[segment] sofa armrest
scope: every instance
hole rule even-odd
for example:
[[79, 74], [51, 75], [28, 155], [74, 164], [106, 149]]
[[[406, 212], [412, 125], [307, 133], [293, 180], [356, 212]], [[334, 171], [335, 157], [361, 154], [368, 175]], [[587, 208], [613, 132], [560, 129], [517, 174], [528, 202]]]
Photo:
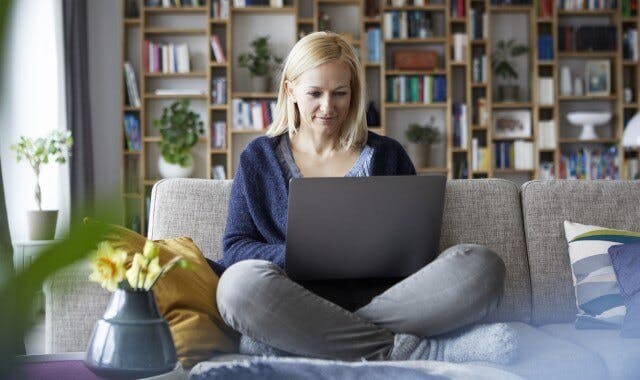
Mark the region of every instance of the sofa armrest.
[[111, 294], [96, 283], [89, 281], [88, 277], [91, 271], [89, 264], [85, 261], [64, 269], [49, 277], [44, 286], [45, 304], [45, 345], [46, 353], [55, 353], [85, 351], [96, 321], [101, 318], [105, 310]]

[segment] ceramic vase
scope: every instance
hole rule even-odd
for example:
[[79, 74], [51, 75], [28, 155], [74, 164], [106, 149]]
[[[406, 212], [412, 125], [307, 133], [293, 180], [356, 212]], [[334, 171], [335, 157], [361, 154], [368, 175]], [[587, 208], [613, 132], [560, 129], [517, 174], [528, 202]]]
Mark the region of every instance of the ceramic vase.
[[29, 240], [53, 240], [55, 236], [56, 226], [57, 224], [58, 210], [34, 210], [27, 212], [28, 226], [28, 234]]
[[191, 166], [183, 167], [178, 164], [169, 163], [160, 155], [158, 162], [158, 167], [160, 174], [163, 178], [186, 178], [190, 177], [194, 169], [193, 156], [191, 160]]
[[136, 378], [147, 377], [171, 371], [176, 367], [177, 359], [175, 348], [168, 324], [159, 313], [152, 291], [132, 291], [117, 289], [113, 294], [111, 299], [103, 316], [95, 325], [86, 353], [85, 362], [88, 368], [98, 375], [109, 378], [116, 378], [129, 377]]
[[571, 95], [572, 93], [572, 83], [571, 71], [569, 67], [567, 66], [563, 66], [561, 72], [561, 76], [560, 91], [561, 95]]

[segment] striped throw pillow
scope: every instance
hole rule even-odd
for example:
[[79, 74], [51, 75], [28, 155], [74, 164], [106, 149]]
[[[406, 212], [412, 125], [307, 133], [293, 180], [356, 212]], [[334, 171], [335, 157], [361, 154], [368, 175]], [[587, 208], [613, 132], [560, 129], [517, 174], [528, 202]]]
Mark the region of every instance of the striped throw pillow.
[[625, 304], [616, 277], [608, 251], [611, 246], [636, 242], [640, 242], [640, 233], [636, 232], [617, 230], [565, 221], [564, 226], [566, 238], [568, 242], [573, 281], [578, 312], [575, 324], [576, 328], [618, 328], [622, 325], [626, 312]]

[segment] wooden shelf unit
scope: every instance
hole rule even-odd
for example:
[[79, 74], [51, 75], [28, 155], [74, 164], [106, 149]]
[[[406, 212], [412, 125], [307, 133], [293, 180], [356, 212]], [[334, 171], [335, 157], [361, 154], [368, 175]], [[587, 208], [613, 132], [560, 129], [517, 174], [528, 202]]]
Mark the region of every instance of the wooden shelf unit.
[[[158, 117], [156, 104], [184, 97], [205, 104], [203, 118], [207, 134], [196, 145], [205, 159], [199, 163], [203, 178], [212, 178], [211, 169], [214, 164], [224, 164], [227, 178], [233, 178], [234, 159], [243, 148], [244, 140], [261, 135], [264, 131], [234, 129], [231, 99], [238, 98], [249, 100], [277, 100], [276, 92], [257, 93], [238, 90], [233, 82], [233, 73], [238, 70], [233, 53], [235, 49], [246, 50], [248, 46], [234, 46], [233, 29], [238, 17], [275, 16], [293, 17], [292, 35], [296, 41], [303, 33], [319, 30], [319, 12], [327, 9], [356, 7], [358, 16], [358, 32], [353, 34], [352, 45], [357, 48], [364, 63], [365, 81], [376, 89], [369, 93], [368, 101], [375, 100], [380, 116], [381, 123], [370, 130], [404, 141], [404, 132], [411, 122], [426, 120], [412, 120], [417, 113], [438, 115], [443, 133], [443, 154], [432, 168], [420, 169], [420, 173], [443, 172], [450, 178], [461, 177], [460, 164], [465, 162], [464, 178], [480, 178], [515, 175], [531, 179], [540, 177], [541, 161], [552, 161], [556, 174], [564, 146], [585, 144], [581, 140], [560, 138], [562, 130], [569, 128], [565, 115], [568, 105], [595, 102], [609, 104], [614, 115], [613, 139], [597, 139], [588, 143], [614, 144], [621, 139], [625, 118], [640, 110], [640, 64], [622, 58], [622, 32], [630, 28], [639, 28], [639, 17], [621, 17], [618, 10], [606, 11], [562, 11], [554, 7], [552, 17], [540, 17], [538, 5], [514, 6], [493, 6], [490, 0], [465, 0], [465, 17], [454, 17], [450, 0], [419, 6], [390, 7], [385, 0], [378, 0], [379, 15], [366, 14], [366, 0], [286, 0], [283, 8], [257, 7], [235, 8], [230, 0], [229, 19], [211, 18], [211, 0], [204, 7], [162, 8], [145, 6], [145, 1], [138, 0], [140, 14], [135, 17], [123, 14], [121, 26], [122, 60], [135, 62], [141, 104], [138, 108], [122, 103], [122, 115], [131, 114], [138, 117], [143, 141], [141, 151], [122, 150], [122, 199], [125, 206], [125, 223], [131, 227], [131, 218], [136, 216], [142, 233], [147, 222], [145, 204], [149, 191], [157, 179], [153, 166], [158, 154], [156, 132], [148, 130], [152, 120]], [[528, 101], [507, 103], [494, 100], [493, 74], [491, 68], [491, 54], [494, 41], [510, 36], [494, 36], [500, 29], [494, 25], [495, 19], [509, 17], [511, 14], [528, 16], [528, 42], [530, 49], [528, 56], [529, 77]], [[531, 136], [525, 139], [534, 143], [534, 170], [495, 169], [494, 146], [496, 141], [506, 141], [494, 137], [492, 125], [494, 111], [526, 109], [531, 111]], [[604, 17], [618, 29], [618, 46], [615, 51], [595, 52], [560, 52], [557, 45], [559, 25], [568, 18]], [[203, 41], [199, 51], [207, 54], [204, 65], [200, 62], [188, 73], [148, 73], [142, 66], [142, 50], [144, 39], [170, 41], [174, 39]], [[560, 69], [568, 61], [586, 61], [591, 59], [608, 59], [611, 63], [611, 94], [604, 96], [561, 96], [558, 86]], [[438, 75], [446, 78], [447, 101], [438, 103], [409, 103], [387, 102], [387, 77], [399, 75]], [[443, 21], [443, 30], [428, 38], [385, 38], [385, 12], [403, 12], [416, 11], [427, 12]], [[395, 70], [390, 59], [394, 50], [435, 49], [442, 53], [439, 67], [431, 71], [409, 70]], [[207, 95], [162, 96], [153, 94], [155, 83], [172, 82], [177, 89], [182, 82], [206, 81]], [[453, 145], [453, 102], [462, 102], [467, 108], [467, 145], [458, 147]], [[481, 9], [488, 14], [487, 36], [471, 39], [469, 11], [472, 7]], [[367, 28], [379, 27], [381, 31], [381, 62], [367, 62]], [[554, 120], [556, 145], [552, 148], [539, 148], [539, 120]], [[554, 103], [539, 105], [537, 82], [542, 75], [553, 78]], [[472, 170], [473, 157], [472, 140], [475, 136], [485, 149], [491, 166], [486, 170]], [[452, 61], [453, 32], [467, 34], [468, 40], [464, 61]], [[226, 104], [212, 104], [211, 82], [214, 77], [226, 78]], [[226, 121], [225, 148], [210, 148], [213, 121]], [[487, 68], [484, 82], [473, 82], [473, 55], [478, 52], [485, 52]], [[538, 36], [542, 34], [552, 35], [554, 59], [538, 59]], [[218, 64], [212, 57], [209, 38], [218, 33], [228, 62]], [[489, 114], [488, 125], [478, 125], [472, 116], [478, 111], [476, 100], [484, 97]], [[172, 17], [184, 18], [204, 16], [204, 23], [196, 22], [167, 23], [161, 21]], [[628, 84], [633, 90], [633, 102], [624, 103], [623, 89]], [[619, 148], [621, 172], [626, 158]], [[121, 94], [126, 99], [126, 88], [123, 83]], [[137, 192], [127, 188], [134, 181]], [[465, 82], [462, 87], [453, 84], [458, 80]], [[123, 131], [122, 146], [127, 142]]]

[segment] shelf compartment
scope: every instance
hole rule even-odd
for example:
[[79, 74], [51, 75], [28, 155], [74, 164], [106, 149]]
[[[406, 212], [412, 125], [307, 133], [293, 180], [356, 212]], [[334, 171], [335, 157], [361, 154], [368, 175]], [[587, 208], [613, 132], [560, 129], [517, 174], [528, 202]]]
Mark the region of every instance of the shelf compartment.
[[494, 102], [496, 103], [492, 103], [492, 108], [531, 108], [533, 103], [529, 102]]
[[170, 78], [193, 77], [206, 77], [207, 73], [205, 72], [197, 72], [175, 73], [165, 73], [157, 72], [159, 73], [153, 72], [154, 73], [148, 72], [144, 73], [144, 77], [155, 78], [162, 77], [166, 78]]
[[388, 103], [384, 103], [384, 106], [388, 108], [444, 108], [448, 107], [446, 102], [432, 103], [390, 103], [386, 102]]
[[234, 13], [286, 13], [284, 14], [294, 13], [294, 8], [290, 6], [284, 7], [257, 6], [249, 6], [245, 7], [236, 8], [232, 7], [231, 6], [230, 11]]
[[385, 75], [394, 75], [392, 76], [399, 75], [446, 75], [446, 70], [442, 69], [438, 69], [429, 71], [413, 70], [389, 70], [385, 71]]
[[613, 101], [617, 99], [617, 97], [614, 93], [614, 95], [602, 95], [598, 96], [594, 95], [591, 96], [587, 95], [575, 96], [577, 95], [562, 95], [558, 96], [558, 101], [604, 101], [608, 100]]
[[162, 28], [150, 28], [144, 30], [145, 35], [146, 34], [164, 35], [162, 34], [169, 35], [203, 35], [203, 36], [207, 34], [207, 29], [184, 29]]
[[269, 98], [276, 99], [277, 97], [277, 93], [273, 92], [262, 93], [252, 92], [233, 92], [232, 94], [232, 98], [241, 98], [258, 99]]
[[442, 43], [443, 44], [447, 43], [447, 37], [431, 37], [429, 38], [410, 38], [402, 39], [398, 38], [388, 39], [384, 39], [384, 43], [391, 44], [406, 44], [425, 43], [438, 44]]
[[183, 7], [143, 7], [145, 13], [151, 13], [175, 14], [189, 13], [207, 13], [208, 7], [199, 7], [185, 6]]

